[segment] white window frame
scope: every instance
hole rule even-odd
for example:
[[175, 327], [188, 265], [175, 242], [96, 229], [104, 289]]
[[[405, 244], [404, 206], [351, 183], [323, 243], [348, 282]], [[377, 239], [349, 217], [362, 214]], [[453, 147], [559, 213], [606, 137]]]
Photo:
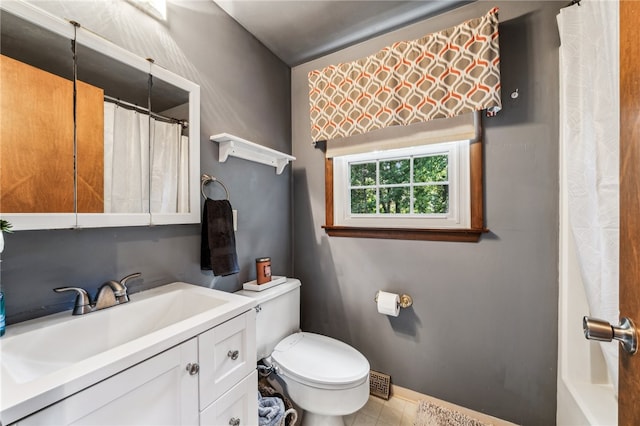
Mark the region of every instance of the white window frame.
[[[430, 229], [466, 229], [470, 227], [471, 220], [470, 165], [469, 140], [419, 145], [408, 148], [404, 148], [345, 155], [333, 157], [334, 203], [334, 224], [338, 226], [368, 228]], [[351, 215], [350, 210], [350, 186], [349, 165], [357, 162], [394, 159], [437, 154], [447, 154], [449, 161], [448, 169], [449, 187], [449, 212], [445, 214], [363, 214]]]

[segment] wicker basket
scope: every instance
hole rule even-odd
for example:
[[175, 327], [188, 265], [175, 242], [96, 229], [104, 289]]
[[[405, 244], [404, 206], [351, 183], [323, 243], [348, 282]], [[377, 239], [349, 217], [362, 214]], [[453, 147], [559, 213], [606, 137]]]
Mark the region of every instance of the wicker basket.
[[292, 403], [290, 399], [275, 390], [268, 382], [265, 378], [260, 378], [258, 382], [258, 390], [263, 397], [277, 397], [283, 400], [285, 408], [285, 412], [283, 417], [278, 426], [295, 426], [296, 422], [298, 418], [298, 414]]

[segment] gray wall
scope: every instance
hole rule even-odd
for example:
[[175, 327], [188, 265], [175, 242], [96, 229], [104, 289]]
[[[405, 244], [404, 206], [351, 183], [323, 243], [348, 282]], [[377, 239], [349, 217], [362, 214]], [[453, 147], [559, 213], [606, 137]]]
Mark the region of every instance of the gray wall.
[[[291, 167], [277, 177], [274, 168], [236, 158], [218, 163], [218, 144], [209, 141], [209, 135], [227, 132], [284, 152], [290, 152], [290, 69], [211, 1], [169, 1], [167, 22], [157, 21], [124, 1], [31, 1], [36, 5], [58, 16], [78, 21], [83, 26], [142, 57], [153, 57], [158, 64], [201, 85], [201, 171], [217, 176], [229, 189], [232, 206], [238, 210], [239, 224], [236, 241], [241, 273], [228, 277], [214, 277], [210, 271], [200, 271], [200, 225], [191, 225], [43, 231], [22, 231], [5, 235], [5, 249], [2, 257], [0, 280], [6, 298], [7, 320], [9, 324], [70, 308], [75, 297], [71, 294], [56, 294], [50, 289], [60, 286], [80, 286], [94, 291], [102, 282], [138, 271], [143, 272], [143, 279], [130, 282], [132, 292], [179, 280], [229, 291], [240, 288], [242, 283], [255, 278], [255, 257], [271, 255], [274, 274], [290, 275], [292, 270], [291, 239]], [[209, 184], [210, 195], [216, 197], [215, 189]]]
[[[347, 341], [365, 354], [374, 369], [391, 375], [392, 383], [518, 423], [530, 425], [555, 424], [556, 401], [558, 242], [558, 40], [555, 17], [563, 2], [479, 2], [469, 5], [313, 61], [292, 69], [292, 130], [294, 162], [294, 274], [302, 280], [302, 305], [303, 329], [329, 335]], [[324, 153], [312, 147], [309, 128], [307, 73], [313, 69], [364, 57], [395, 41], [413, 39], [484, 14], [493, 6], [499, 6], [502, 84], [504, 109], [497, 117], [484, 120], [485, 182], [485, 222], [490, 231], [477, 243], [432, 242], [328, 237], [324, 231]], [[410, 293], [415, 304], [395, 318], [378, 314], [373, 300], [376, 290]], [[513, 101], [509, 95], [518, 88], [520, 96]]]

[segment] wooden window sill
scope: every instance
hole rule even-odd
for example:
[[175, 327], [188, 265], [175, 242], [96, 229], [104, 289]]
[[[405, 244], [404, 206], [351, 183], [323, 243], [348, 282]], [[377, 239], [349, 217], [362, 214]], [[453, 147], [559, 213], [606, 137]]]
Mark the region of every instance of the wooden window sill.
[[334, 226], [325, 225], [323, 227], [329, 236], [342, 237], [367, 238], [390, 239], [415, 240], [434, 241], [469, 242], [478, 242], [483, 233], [490, 232], [485, 228], [455, 229], [425, 229], [405, 228], [401, 229], [397, 228], [370, 228], [356, 227]]

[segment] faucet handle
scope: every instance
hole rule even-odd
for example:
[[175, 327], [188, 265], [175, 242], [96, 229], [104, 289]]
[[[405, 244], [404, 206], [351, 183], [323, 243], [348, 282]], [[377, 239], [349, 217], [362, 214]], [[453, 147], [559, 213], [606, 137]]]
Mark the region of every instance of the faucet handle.
[[91, 302], [88, 293], [84, 289], [77, 287], [62, 287], [53, 289], [55, 292], [60, 293], [67, 291], [75, 291], [77, 294], [73, 311], [73, 315], [81, 315], [92, 311]]
[[141, 276], [141, 272], [137, 272], [126, 276], [119, 281], [109, 281], [104, 284], [108, 284], [114, 292], [114, 296], [118, 299], [118, 303], [125, 303], [129, 301], [129, 298], [127, 292], [126, 282], [131, 279]]
[[137, 272], [126, 276], [120, 280], [120, 284], [125, 288], [126, 291], [126, 282], [131, 279], [140, 277], [142, 274], [139, 272]]

